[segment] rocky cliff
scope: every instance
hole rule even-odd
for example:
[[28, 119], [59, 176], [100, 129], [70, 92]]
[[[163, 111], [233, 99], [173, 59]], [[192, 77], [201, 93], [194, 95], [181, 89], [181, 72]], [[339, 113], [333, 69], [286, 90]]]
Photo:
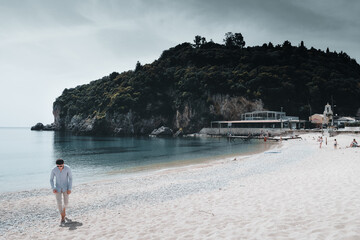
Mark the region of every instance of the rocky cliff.
[[208, 105], [204, 102], [199, 101], [193, 104], [188, 103], [181, 109], [176, 110], [175, 114], [167, 117], [161, 116], [153, 116], [145, 118], [132, 111], [125, 113], [107, 113], [102, 116], [88, 116], [80, 114], [62, 116], [58, 113], [62, 110], [60, 105], [54, 105], [54, 121], [56, 130], [66, 130], [71, 131], [76, 134], [91, 135], [113, 135], [117, 136], [136, 135], [145, 135], [149, 134], [155, 129], [163, 125], [168, 126], [175, 131], [182, 129], [182, 133], [191, 133], [198, 132], [201, 128], [210, 124], [210, 119], [205, 117], [208, 115], [217, 116], [221, 119], [240, 119], [242, 113], [249, 111], [260, 110], [264, 109], [261, 101], [251, 102], [242, 97], [231, 97], [228, 95], [221, 95], [219, 94], [209, 97], [211, 104]]
[[209, 126], [212, 120], [239, 120], [242, 113], [261, 109], [278, 110], [282, 107], [287, 114], [298, 116], [303, 119], [314, 113], [323, 111], [323, 106], [332, 99], [337, 114], [354, 116], [360, 107], [360, 66], [345, 53], [326, 52], [312, 48], [307, 49], [303, 43], [298, 47], [293, 46], [286, 40], [283, 45], [273, 46], [271, 43], [248, 48], [217, 44], [212, 42], [193, 45], [189, 43], [184, 43], [163, 52], [159, 59], [150, 64], [142, 65], [138, 62], [135, 70], [121, 73], [114, 72], [98, 80], [70, 89], [65, 89], [53, 104], [54, 122], [56, 130], [68, 130], [78, 134], [100, 135], [138, 135], [149, 134], [156, 128], [163, 126], [170, 127], [175, 133], [179, 128], [185, 133], [197, 132], [203, 127]]

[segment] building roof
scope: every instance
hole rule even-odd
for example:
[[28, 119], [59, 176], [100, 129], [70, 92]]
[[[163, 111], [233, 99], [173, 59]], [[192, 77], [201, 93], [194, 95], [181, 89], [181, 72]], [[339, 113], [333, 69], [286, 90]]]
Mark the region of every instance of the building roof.
[[355, 118], [347, 117], [340, 117], [342, 118], [338, 118], [337, 121], [355, 121]]
[[247, 112], [244, 114], [248, 114], [261, 113], [274, 113], [287, 114], [285, 112], [277, 111], [254, 111], [252, 112]]
[[212, 121], [212, 123], [273, 123], [290, 122], [305, 122], [305, 120], [293, 120], [283, 119], [282, 121], [280, 120], [243, 120], [227, 121]]

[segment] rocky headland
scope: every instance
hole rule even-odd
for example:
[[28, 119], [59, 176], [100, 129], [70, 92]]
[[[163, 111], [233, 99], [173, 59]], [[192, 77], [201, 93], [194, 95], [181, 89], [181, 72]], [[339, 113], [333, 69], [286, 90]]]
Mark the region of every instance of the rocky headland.
[[211, 41], [207, 43], [205, 39], [200, 43], [195, 41], [195, 44], [184, 43], [163, 52], [159, 59], [150, 64], [142, 65], [138, 62], [134, 70], [121, 73], [114, 72], [98, 80], [70, 89], [65, 89], [53, 104], [54, 123], [50, 127], [37, 125], [33, 129], [45, 130], [51, 129], [85, 135], [113, 135], [117, 136], [136, 135], [147, 135], [163, 126], [168, 127], [171, 132], [185, 134], [197, 132], [204, 127], [208, 127], [213, 120], [239, 120], [243, 113], [256, 110], [283, 110], [289, 115], [299, 116], [302, 120], [314, 113], [323, 111], [323, 107], [331, 98], [337, 106], [336, 110], [337, 114], [354, 116], [360, 107], [360, 66], [344, 52], [340, 53], [309, 48], [302, 42], [297, 46], [292, 46], [289, 41], [275, 46], [271, 43], [245, 48], [245, 42], [239, 42], [235, 39], [226, 39], [225, 44], [218, 44]]

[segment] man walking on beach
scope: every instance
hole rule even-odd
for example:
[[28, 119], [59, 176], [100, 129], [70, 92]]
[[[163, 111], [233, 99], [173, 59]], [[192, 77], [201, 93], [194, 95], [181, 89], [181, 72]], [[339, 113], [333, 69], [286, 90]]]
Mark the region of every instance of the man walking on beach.
[[[57, 203], [58, 207], [61, 217], [61, 224], [65, 224], [65, 219], [66, 213], [65, 211], [68, 205], [69, 195], [71, 193], [72, 185], [72, 174], [71, 170], [69, 166], [64, 164], [64, 160], [60, 159], [56, 160], [56, 165], [57, 166], [52, 169], [50, 178], [50, 182], [53, 192], [56, 196]], [[54, 183], [54, 177], [56, 178], [56, 182], [54, 186]], [[63, 198], [64, 206], [63, 206], [62, 202], [62, 198]]]

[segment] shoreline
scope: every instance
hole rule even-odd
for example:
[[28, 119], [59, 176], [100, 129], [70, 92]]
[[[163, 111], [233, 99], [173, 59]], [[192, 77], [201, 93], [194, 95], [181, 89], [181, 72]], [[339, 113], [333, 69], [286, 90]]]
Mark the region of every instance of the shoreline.
[[[278, 143], [272, 142], [268, 142], [264, 144], [263, 142], [257, 140], [256, 139], [257, 143], [252, 143], [257, 145], [256, 150], [252, 149], [247, 151], [243, 153], [234, 153], [219, 155], [202, 157], [166, 162], [151, 163], [151, 162], [144, 165], [132, 167], [127, 167], [123, 169], [115, 170], [111, 170], [105, 171], [94, 176], [87, 177], [76, 180], [75, 184], [78, 185], [87, 184], [95, 182], [108, 181], [116, 180], [141, 176], [152, 174], [158, 171], [163, 171], [171, 169], [182, 168], [186, 168], [197, 165], [205, 164], [209, 164], [212, 162], [221, 161], [225, 159], [236, 158], [242, 158], [245, 156], [250, 156], [267, 150]], [[0, 191], [0, 194], [15, 194], [19, 192], [37, 191], [44, 189], [50, 189], [46, 185], [39, 187], [29, 189], [19, 190], [15, 189], [10, 191]]]
[[[9, 148], [5, 150], [5, 156], [9, 155], [8, 159], [3, 159], [4, 166], [0, 172], [0, 177], [6, 184], [0, 187], [0, 193], [33, 190], [41, 188], [48, 188], [49, 184], [49, 173], [53, 166], [55, 158], [61, 157], [65, 159], [73, 169], [74, 176], [76, 176], [73, 183], [77, 184], [90, 182], [94, 180], [113, 178], [116, 172], [122, 175], [134, 175], [141, 170], [161, 167], [161, 162], [173, 162], [166, 167], [175, 165], [184, 160], [184, 165], [191, 164], [192, 161], [196, 162], [200, 162], [207, 157], [235, 152], [252, 151], [257, 148], [258, 143], [254, 141], [249, 144], [242, 144], [241, 142], [229, 143], [224, 139], [219, 140], [197, 139], [177, 139], [165, 140], [161, 139], [111, 138], [79, 138], [75, 137], [54, 139], [46, 132], [40, 134], [27, 131], [24, 138], [23, 144], [28, 144], [27, 140], [32, 142], [20, 153], [10, 148], [16, 149], [18, 142], [15, 136], [10, 137]], [[77, 152], [79, 150], [71, 147], [71, 151], [67, 151], [64, 147], [66, 144], [66, 140], [74, 141], [74, 145], [79, 144], [84, 145], [85, 150]], [[15, 131], [10, 130], [3, 135], [14, 132], [21, 138], [23, 130]], [[38, 158], [32, 160], [35, 151], [42, 155]], [[33, 162], [29, 167], [25, 167], [28, 161]], [[157, 150], [157, 143], [161, 144]], [[18, 161], [21, 166], [16, 166]], [[40, 143], [38, 137], [43, 140]], [[33, 149], [45, 149], [38, 151]], [[18, 157], [22, 154], [26, 157]], [[65, 139], [65, 142], [59, 141]], [[141, 168], [135, 168], [147, 165]], [[102, 144], [103, 140], [107, 141]]]
[[[22, 192], [15, 194], [0, 194], [0, 210], [3, 214], [0, 227], [0, 235], [7, 239], [45, 239], [60, 235], [73, 239], [106, 238], [137, 239], [266, 239], [358, 239], [360, 235], [359, 191], [360, 181], [360, 163], [358, 159], [360, 148], [346, 148], [352, 138], [358, 139], [360, 135], [345, 135], [328, 138], [328, 143], [320, 149], [316, 137], [320, 134], [304, 134], [302, 140], [286, 141], [268, 151], [248, 156], [239, 160], [224, 159], [213, 164], [172, 169], [150, 173], [146, 175], [113, 181], [105, 181], [83, 184], [76, 187], [70, 197], [69, 217], [73, 220], [65, 227], [59, 227], [59, 218], [56, 208], [55, 199], [46, 188], [33, 192]], [[339, 149], [333, 149], [333, 138], [338, 139]]]
[[268, 142], [266, 143], [259, 143], [259, 147], [262, 148], [255, 151], [250, 151], [242, 153], [234, 153], [222, 155], [213, 156], [205, 157], [190, 159], [174, 161], [170, 162], [152, 163], [143, 166], [137, 167], [132, 167], [128, 169], [121, 170], [109, 172], [107, 174], [108, 176], [113, 175], [113, 178], [121, 178], [120, 174], [124, 173], [130, 177], [136, 176], [139, 174], [140, 176], [170, 170], [185, 169], [202, 165], [208, 165], [215, 164], [219, 162], [227, 161], [235, 159], [241, 159], [265, 152], [273, 148], [282, 145], [278, 142]]

